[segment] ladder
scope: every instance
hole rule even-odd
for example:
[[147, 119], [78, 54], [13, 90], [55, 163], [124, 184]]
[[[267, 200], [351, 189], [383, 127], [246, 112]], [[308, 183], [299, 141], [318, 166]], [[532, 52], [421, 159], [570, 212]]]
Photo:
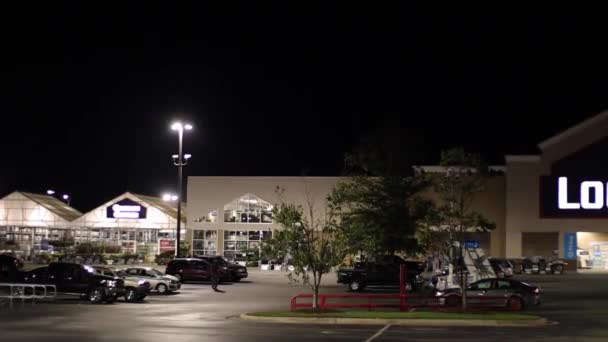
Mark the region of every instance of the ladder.
[[496, 275], [488, 259], [485, 255], [483, 249], [479, 248], [464, 248], [464, 262], [466, 267], [469, 274], [468, 283], [474, 282], [483, 279], [491, 278], [495, 278]]

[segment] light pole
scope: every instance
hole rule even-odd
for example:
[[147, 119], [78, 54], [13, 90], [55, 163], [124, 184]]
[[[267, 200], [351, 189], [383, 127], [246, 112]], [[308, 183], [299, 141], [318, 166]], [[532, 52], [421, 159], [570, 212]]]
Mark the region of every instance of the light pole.
[[192, 124], [183, 124], [180, 122], [176, 122], [170, 128], [178, 132], [178, 154], [173, 156], [174, 165], [178, 166], [177, 185], [177, 222], [176, 243], [175, 256], [180, 258], [180, 249], [181, 227], [181, 204], [183, 196], [182, 195], [182, 170], [183, 166], [187, 165], [187, 161], [192, 156], [188, 154], [186, 155], [183, 154], [183, 136], [184, 130], [192, 130]]

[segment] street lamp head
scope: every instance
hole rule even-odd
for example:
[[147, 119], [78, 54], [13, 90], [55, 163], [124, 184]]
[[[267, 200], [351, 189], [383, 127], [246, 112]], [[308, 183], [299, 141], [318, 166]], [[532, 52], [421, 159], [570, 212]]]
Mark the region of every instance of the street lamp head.
[[187, 161], [189, 159], [193, 156], [190, 154], [185, 154], [184, 157]]
[[69, 199], [69, 195], [65, 194], [64, 193], [62, 197], [64, 200], [68, 200]]
[[54, 195], [55, 193], [55, 191], [51, 189], [50, 189], [46, 191], [47, 195]]
[[185, 124], [184, 127], [185, 130], [192, 130], [193, 128], [194, 127], [190, 124]]
[[174, 130], [178, 131], [183, 130], [183, 126], [181, 122], [176, 122], [172, 124], [171, 129]]
[[174, 159], [178, 159], [179, 157], [179, 155], [177, 154], [173, 154], [172, 157]]
[[165, 201], [169, 202], [170, 201], [176, 201], [178, 198], [178, 196], [174, 194], [166, 193], [165, 192], [162, 196], [162, 200]]

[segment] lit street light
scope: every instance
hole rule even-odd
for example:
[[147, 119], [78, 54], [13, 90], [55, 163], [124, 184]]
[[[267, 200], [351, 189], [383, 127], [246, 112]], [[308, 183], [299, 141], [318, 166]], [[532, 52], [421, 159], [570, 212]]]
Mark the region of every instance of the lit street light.
[[182, 188], [183, 181], [182, 180], [182, 170], [183, 166], [187, 165], [187, 161], [191, 158], [191, 154], [183, 155], [183, 134], [184, 130], [192, 130], [192, 124], [183, 124], [180, 122], [176, 122], [172, 124], [171, 129], [178, 132], [178, 154], [173, 156], [174, 165], [178, 166], [177, 194], [176, 199], [180, 199], [177, 202], [177, 224], [176, 245], [175, 256], [180, 258], [180, 249], [181, 227], [181, 216]]
[[63, 194], [62, 197], [64, 201], [66, 201], [67, 204], [70, 205], [71, 197], [67, 194]]
[[46, 191], [47, 195], [51, 196], [55, 194], [55, 191], [50, 189]]
[[177, 201], [178, 197], [178, 196], [174, 194], [164, 193], [162, 196], [162, 200], [165, 201], [169, 202], [170, 201]]

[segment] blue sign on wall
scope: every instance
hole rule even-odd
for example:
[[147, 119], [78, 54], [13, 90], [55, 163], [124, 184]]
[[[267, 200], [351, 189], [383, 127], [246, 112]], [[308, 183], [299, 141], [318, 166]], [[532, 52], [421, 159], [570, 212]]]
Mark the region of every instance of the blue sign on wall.
[[475, 249], [480, 248], [480, 242], [475, 240], [466, 240], [464, 244], [464, 247], [467, 249]]
[[577, 258], [577, 233], [575, 232], [568, 232], [564, 233], [564, 258], [567, 260], [576, 260]]

